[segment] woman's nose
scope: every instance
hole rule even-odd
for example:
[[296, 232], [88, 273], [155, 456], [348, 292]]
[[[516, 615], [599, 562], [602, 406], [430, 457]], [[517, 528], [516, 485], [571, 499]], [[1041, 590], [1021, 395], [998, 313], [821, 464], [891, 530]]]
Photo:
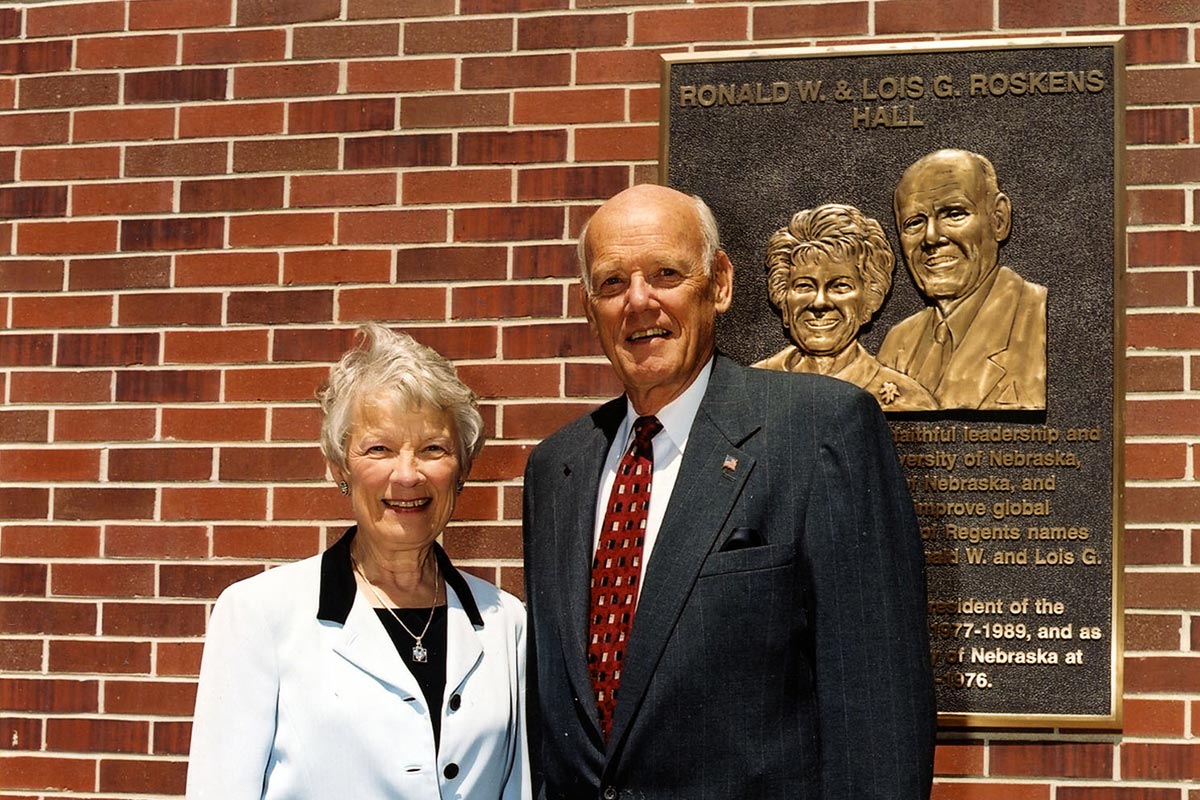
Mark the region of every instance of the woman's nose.
[[818, 288], [810, 305], [810, 308], [821, 310], [827, 310], [833, 307], [828, 294], [824, 288]]
[[419, 461], [413, 455], [399, 454], [392, 460], [391, 482], [408, 486], [419, 485], [425, 478], [419, 468]]

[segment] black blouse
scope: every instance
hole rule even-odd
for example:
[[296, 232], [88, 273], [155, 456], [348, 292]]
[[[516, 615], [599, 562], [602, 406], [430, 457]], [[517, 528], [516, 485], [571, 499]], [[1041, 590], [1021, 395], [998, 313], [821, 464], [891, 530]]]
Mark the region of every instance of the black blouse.
[[[447, 605], [438, 608], [423, 641], [428, 653], [428, 662], [421, 664], [412, 663], [413, 637], [402, 630], [384, 609], [376, 609], [384, 626], [409, 670], [417, 679], [429, 709], [436, 747], [439, 741], [446, 676], [447, 652]], [[318, 619], [344, 625], [355, 601], [357, 586], [350, 555], [350, 545], [357, 532], [356, 526], [351, 526], [341, 538], [327, 549], [322, 557], [320, 594], [317, 612]], [[432, 547], [446, 586], [447, 594], [452, 591], [475, 629], [483, 629], [484, 621], [465, 579], [453, 565], [441, 547], [435, 542]], [[428, 607], [424, 609], [396, 609], [412, 631], [418, 631], [424, 627], [429, 611]]]
[[[435, 752], [440, 742], [443, 699], [446, 681], [447, 651], [447, 605], [439, 605], [434, 611], [432, 620], [422, 642], [427, 652], [427, 661], [417, 663], [413, 657], [413, 648], [415, 641], [412, 635], [401, 627], [387, 609], [377, 608], [376, 612], [409, 670], [417, 680], [427, 705], [435, 742]], [[424, 628], [430, 613], [430, 608], [396, 608], [396, 612], [411, 631], [419, 631]]]

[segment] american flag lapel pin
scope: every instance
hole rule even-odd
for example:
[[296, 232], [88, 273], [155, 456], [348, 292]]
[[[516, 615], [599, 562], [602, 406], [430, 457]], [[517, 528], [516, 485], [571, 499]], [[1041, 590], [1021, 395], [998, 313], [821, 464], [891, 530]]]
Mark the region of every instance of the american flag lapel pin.
[[727, 454], [724, 459], [722, 466], [722, 469], [727, 473], [733, 473], [736, 469], [738, 465], [738, 460], [736, 457]]

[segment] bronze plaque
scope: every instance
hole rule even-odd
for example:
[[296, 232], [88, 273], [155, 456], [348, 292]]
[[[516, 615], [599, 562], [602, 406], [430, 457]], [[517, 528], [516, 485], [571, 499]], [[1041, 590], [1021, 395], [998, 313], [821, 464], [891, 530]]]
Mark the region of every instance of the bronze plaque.
[[929, 634], [941, 723], [955, 726], [1110, 727], [1119, 724], [1121, 708], [1121, 384], [1123, 231], [1123, 48], [1118, 36], [672, 54], [664, 57], [661, 181], [704, 198], [713, 208], [736, 272], [733, 308], [719, 320], [718, 345], [731, 357], [763, 368], [824, 373], [865, 387], [887, 413], [916, 507], [927, 557]]

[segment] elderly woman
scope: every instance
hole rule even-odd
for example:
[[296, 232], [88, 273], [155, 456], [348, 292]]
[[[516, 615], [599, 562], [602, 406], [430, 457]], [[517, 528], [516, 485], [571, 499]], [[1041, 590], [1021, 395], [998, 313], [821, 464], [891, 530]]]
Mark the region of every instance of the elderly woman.
[[931, 410], [938, 407], [931, 394], [914, 379], [882, 365], [856, 341], [860, 329], [877, 313], [890, 289], [895, 259], [879, 223], [851, 205], [827, 204], [795, 213], [787, 227], [777, 230], [769, 240], [767, 258], [769, 299], [781, 313], [784, 327], [794, 343], [754, 366], [784, 371], [820, 373], [851, 382], [869, 391], [887, 411]]
[[369, 324], [360, 329], [359, 343], [334, 367], [320, 397], [324, 414], [320, 445], [356, 523], [323, 554], [271, 570], [230, 586], [218, 599], [211, 618], [200, 675], [186, 796], [217, 800], [261, 798], [385, 798], [491, 800], [529, 797], [527, 752], [523, 728], [525, 613], [520, 602], [491, 584], [456, 569], [436, 541], [449, 520], [473, 460], [485, 438], [475, 398], [445, 359], [406, 336]]

